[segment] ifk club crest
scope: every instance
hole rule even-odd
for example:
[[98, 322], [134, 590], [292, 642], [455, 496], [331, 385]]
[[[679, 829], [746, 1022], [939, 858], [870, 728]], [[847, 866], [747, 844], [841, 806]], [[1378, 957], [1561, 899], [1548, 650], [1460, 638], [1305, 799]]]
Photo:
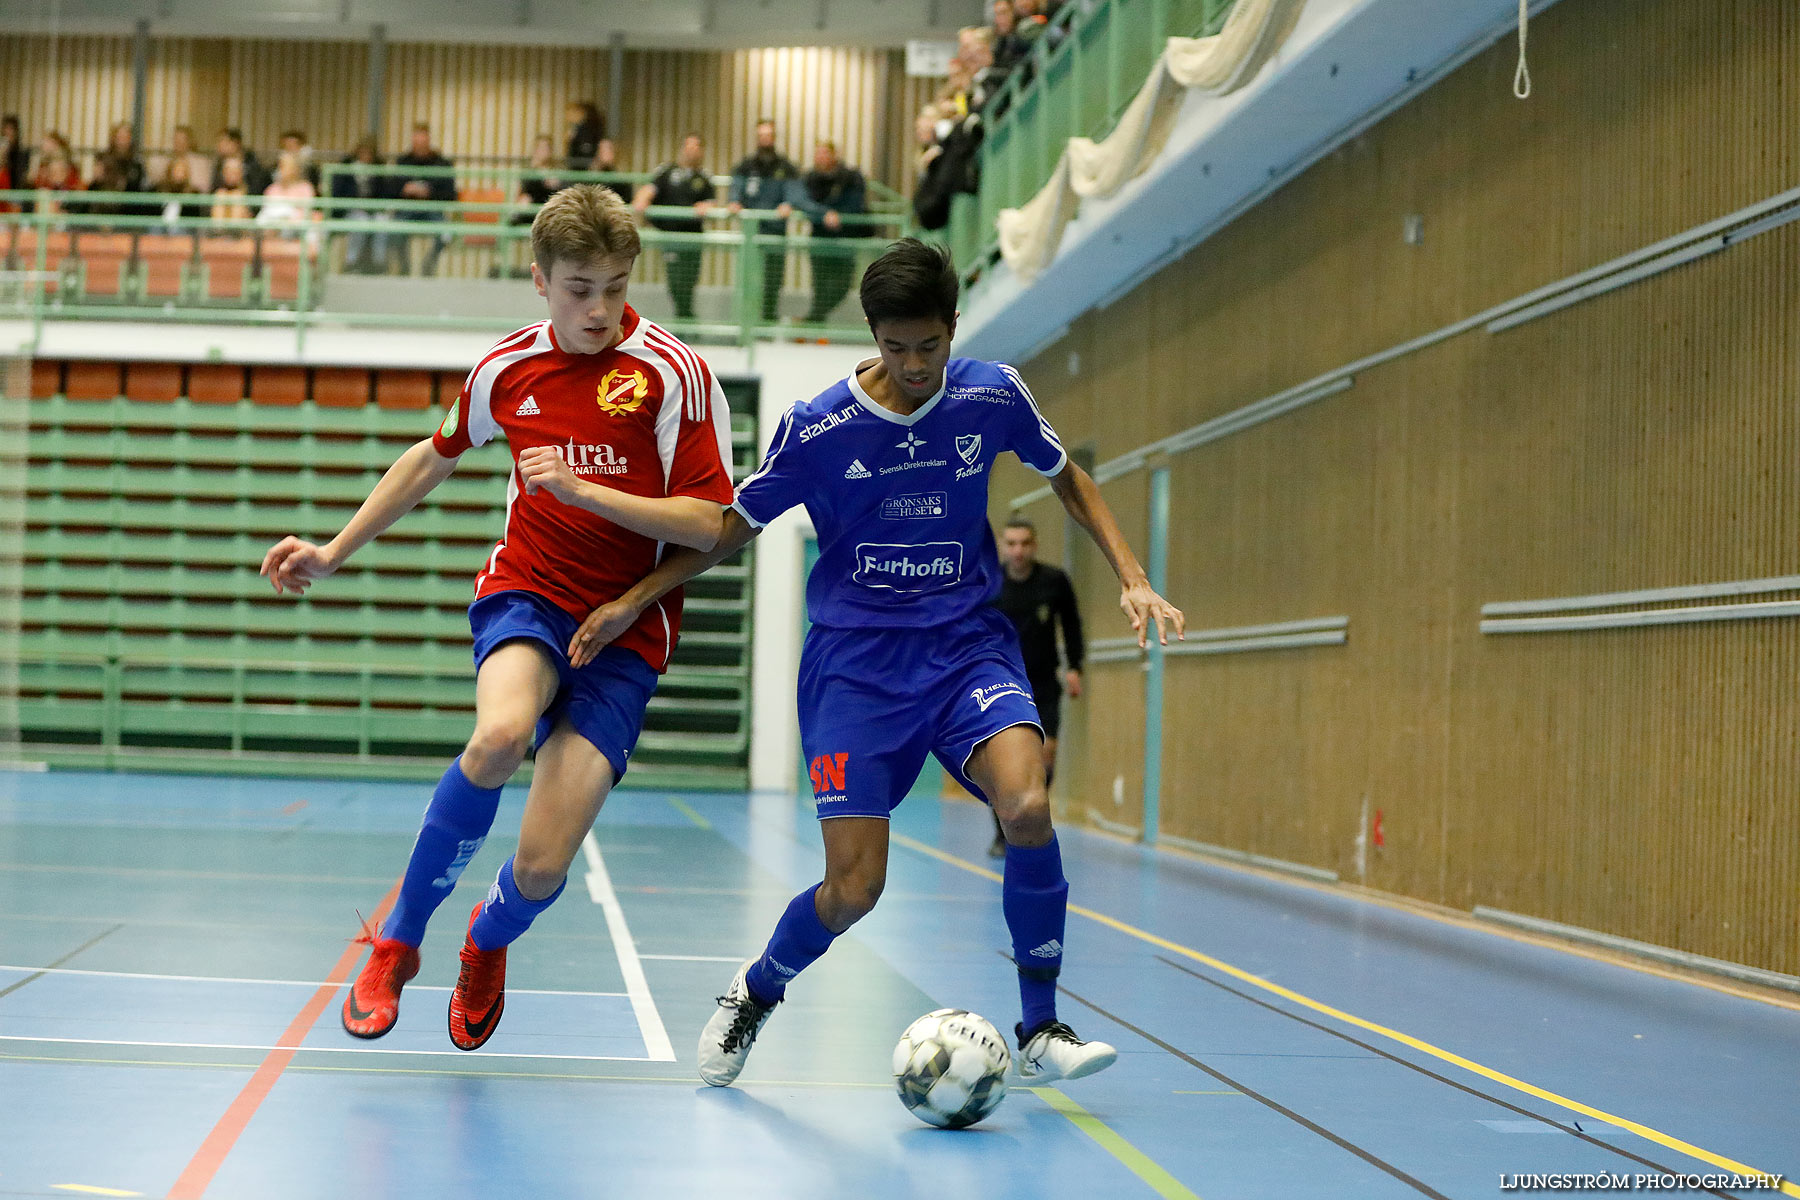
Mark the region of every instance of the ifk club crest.
[[601, 410], [611, 415], [633, 412], [640, 408], [649, 390], [649, 381], [642, 372], [634, 368], [624, 370], [616, 369], [607, 372], [598, 386], [596, 400]]

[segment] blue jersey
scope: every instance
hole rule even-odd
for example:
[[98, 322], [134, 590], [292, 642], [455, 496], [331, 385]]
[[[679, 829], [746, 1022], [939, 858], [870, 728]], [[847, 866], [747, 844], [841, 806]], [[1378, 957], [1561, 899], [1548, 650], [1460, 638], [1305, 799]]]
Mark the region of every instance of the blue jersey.
[[1044, 475], [1057, 475], [1067, 462], [1065, 451], [1015, 369], [1007, 365], [952, 358], [941, 390], [908, 417], [877, 405], [851, 376], [786, 413], [760, 469], [739, 486], [734, 507], [757, 529], [793, 506], [805, 505], [817, 532], [820, 553], [807, 585], [808, 610], [814, 624], [834, 628], [921, 628], [954, 622], [993, 599], [1002, 575], [988, 515], [988, 469], [1004, 450]]

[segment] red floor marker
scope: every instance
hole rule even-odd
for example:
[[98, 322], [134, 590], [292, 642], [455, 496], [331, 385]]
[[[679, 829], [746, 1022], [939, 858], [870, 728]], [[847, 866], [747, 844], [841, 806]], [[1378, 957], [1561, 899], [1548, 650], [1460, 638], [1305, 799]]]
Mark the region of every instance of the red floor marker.
[[[207, 1136], [167, 1194], [168, 1200], [200, 1200], [245, 1128], [290, 1062], [306, 1036], [362, 956], [362, 944], [349, 944], [323, 985], [311, 997]], [[397, 897], [401, 881], [396, 880], [377, 908], [371, 920], [377, 925], [388, 914]]]

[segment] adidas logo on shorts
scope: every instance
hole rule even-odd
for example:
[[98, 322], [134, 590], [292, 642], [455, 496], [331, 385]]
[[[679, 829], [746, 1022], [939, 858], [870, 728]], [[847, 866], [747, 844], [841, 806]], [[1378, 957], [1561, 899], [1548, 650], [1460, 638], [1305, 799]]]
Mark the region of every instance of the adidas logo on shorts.
[[1063, 948], [1059, 940], [1054, 938], [1049, 941], [1035, 948], [1030, 952], [1032, 956], [1047, 959], [1059, 957], [1062, 953]]
[[540, 410], [535, 401], [534, 395], [528, 395], [519, 406], [515, 415], [519, 417], [540, 415]]
[[849, 479], [864, 479], [871, 478], [871, 472], [856, 458], [845, 471], [844, 478]]

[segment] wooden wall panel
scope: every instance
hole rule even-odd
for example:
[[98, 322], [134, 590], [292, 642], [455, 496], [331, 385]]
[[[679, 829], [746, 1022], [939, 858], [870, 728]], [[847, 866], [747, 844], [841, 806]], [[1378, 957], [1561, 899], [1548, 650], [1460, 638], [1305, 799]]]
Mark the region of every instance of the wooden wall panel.
[[[1795, 974], [1800, 967], [1800, 711], [1800, 621], [1776, 620], [1525, 636], [1481, 635], [1482, 603], [1800, 574], [1800, 418], [1797, 414], [1800, 226], [1790, 226], [1499, 335], [1478, 330], [1360, 374], [1352, 390], [1172, 459], [1171, 598], [1202, 628], [1347, 614], [1346, 646], [1170, 660], [1165, 698], [1163, 828], [1172, 834], [1324, 867], [1378, 887], [1464, 908], [1484, 904]], [[1566, 0], [1533, 21], [1533, 100], [1510, 98], [1514, 48], [1501, 42], [1105, 311], [1090, 315], [1025, 369], [1051, 421], [1104, 459], [1791, 187], [1800, 175], [1800, 9], [1750, 0], [1695, 7], [1670, 0]], [[1090, 709], [1091, 736], [1065, 748], [1064, 770], [1093, 803], [1143, 744], [1121, 693]], [[1082, 595], [1098, 638], [1114, 601], [1086, 551]], [[1385, 845], [1358, 847], [1365, 809], [1381, 812]], [[996, 473], [998, 507], [1035, 482]], [[1401, 242], [1406, 214], [1423, 216], [1423, 244]]]
[[282, 131], [295, 127], [306, 133], [311, 144], [328, 152], [353, 145], [366, 127], [368, 106], [368, 61], [366, 44], [350, 42], [256, 42], [229, 42], [229, 123], [241, 128], [248, 143], [272, 170]]

